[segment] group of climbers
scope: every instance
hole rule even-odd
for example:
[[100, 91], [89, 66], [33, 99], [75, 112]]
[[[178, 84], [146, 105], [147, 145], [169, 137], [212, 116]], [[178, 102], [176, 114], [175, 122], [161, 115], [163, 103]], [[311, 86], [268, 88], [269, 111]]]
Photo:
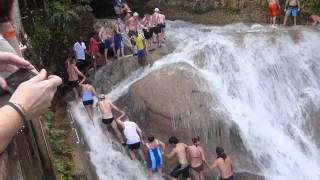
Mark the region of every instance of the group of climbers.
[[[288, 17], [293, 17], [295, 27], [297, 24], [297, 17], [299, 14], [301, 10], [300, 0], [286, 0], [284, 9], [285, 15], [283, 25], [287, 25]], [[268, 0], [268, 8], [270, 19], [270, 24], [274, 27], [276, 24], [276, 19], [279, 13], [280, 8], [281, 9], [279, 0]], [[320, 23], [320, 17], [316, 15], [309, 15], [307, 21], [306, 25], [316, 25]]]

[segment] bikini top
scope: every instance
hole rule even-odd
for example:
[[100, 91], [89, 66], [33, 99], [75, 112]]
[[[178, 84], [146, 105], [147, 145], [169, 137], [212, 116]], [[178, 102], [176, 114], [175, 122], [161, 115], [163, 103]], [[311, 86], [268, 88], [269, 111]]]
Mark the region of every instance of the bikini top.
[[82, 96], [82, 100], [85, 101], [93, 100], [93, 96], [91, 92], [92, 91], [87, 90], [83, 90]]
[[159, 143], [157, 139], [156, 142], [157, 146], [155, 148], [151, 148], [148, 143], [146, 144], [147, 148], [151, 150], [158, 149], [159, 147]]
[[191, 158], [201, 158], [202, 160], [202, 155], [201, 157], [202, 154], [200, 150], [200, 148], [199, 150], [197, 146], [195, 146], [198, 151], [200, 155], [201, 156], [192, 157], [191, 155]]

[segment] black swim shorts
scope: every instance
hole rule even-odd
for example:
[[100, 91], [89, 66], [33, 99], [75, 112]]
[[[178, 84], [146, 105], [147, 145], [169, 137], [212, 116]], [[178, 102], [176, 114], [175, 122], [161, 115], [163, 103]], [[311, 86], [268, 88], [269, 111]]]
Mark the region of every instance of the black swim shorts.
[[157, 26], [158, 27], [154, 27], [153, 32], [156, 34], [160, 34], [161, 32], [161, 27]]
[[94, 101], [92, 100], [86, 100], [88, 101], [83, 101], [83, 105], [86, 105], [84, 106], [89, 105], [93, 105]]
[[224, 178], [220, 177], [220, 180], [233, 180], [233, 175], [227, 178]]
[[102, 121], [103, 123], [109, 125], [107, 124], [111, 124], [113, 122], [114, 118], [110, 118], [108, 119], [102, 119]]
[[128, 144], [128, 148], [131, 150], [138, 150], [140, 147], [140, 142], [133, 144]]
[[183, 178], [188, 178], [190, 177], [189, 170], [190, 165], [183, 165], [179, 164], [170, 174], [172, 177], [176, 178], [180, 176], [181, 174]]
[[69, 81], [67, 82], [68, 86], [70, 86], [72, 88], [78, 88], [79, 86], [79, 80], [74, 80], [76, 81]]
[[90, 64], [88, 60], [78, 60], [76, 65], [80, 71], [85, 70]]

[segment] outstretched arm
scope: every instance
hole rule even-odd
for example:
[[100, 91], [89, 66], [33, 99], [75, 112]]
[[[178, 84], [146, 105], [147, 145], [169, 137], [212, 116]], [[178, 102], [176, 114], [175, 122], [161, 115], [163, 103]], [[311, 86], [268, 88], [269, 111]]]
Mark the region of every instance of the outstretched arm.
[[301, 0], [297, 0], [298, 4], [298, 11], [300, 11], [301, 10], [300, 1]]
[[123, 115], [119, 116], [116, 120], [116, 123], [123, 129], [124, 128], [124, 124], [121, 120], [121, 118], [125, 115]]
[[168, 159], [169, 159], [173, 158], [176, 154], [176, 152], [174, 148], [169, 154], [164, 153], [164, 156]]
[[110, 101], [110, 106], [118, 112], [122, 114], [125, 112], [122, 111]]
[[214, 170], [217, 166], [217, 160], [215, 160], [209, 167], [209, 171], [210, 171]]
[[162, 148], [162, 152], [166, 151], [165, 150], [165, 146], [166, 148], [165, 143], [161, 142], [163, 141], [158, 140], [158, 142], [161, 148]]
[[285, 8], [284, 8], [286, 11], [287, 7], [287, 6], [289, 2], [289, 0], [286, 0], [285, 4]]

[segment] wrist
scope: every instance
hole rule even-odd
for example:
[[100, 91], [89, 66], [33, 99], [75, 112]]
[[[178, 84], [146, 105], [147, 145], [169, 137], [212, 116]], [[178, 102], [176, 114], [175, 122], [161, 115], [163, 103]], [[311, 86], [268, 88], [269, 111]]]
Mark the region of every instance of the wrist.
[[0, 108], [0, 111], [3, 116], [3, 118], [7, 120], [8, 122], [9, 124], [10, 122], [11, 127], [15, 127], [16, 131], [17, 131], [22, 128], [24, 124], [22, 118], [17, 111], [16, 111], [11, 107], [8, 105], [4, 105], [4, 106]]

